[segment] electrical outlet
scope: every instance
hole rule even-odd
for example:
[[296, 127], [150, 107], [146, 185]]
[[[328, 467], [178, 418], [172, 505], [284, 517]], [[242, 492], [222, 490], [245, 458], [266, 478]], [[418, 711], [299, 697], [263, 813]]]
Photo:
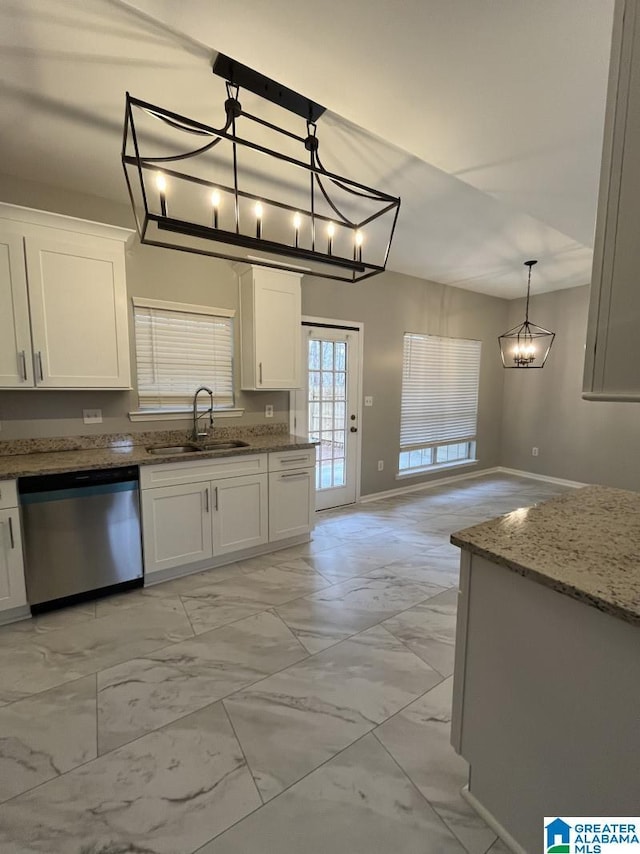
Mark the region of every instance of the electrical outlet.
[[365, 396], [364, 399], [364, 406], [369, 407], [373, 406], [373, 396]]
[[377, 465], [378, 469], [378, 471], [383, 471], [384, 467], [384, 462], [383, 460], [379, 460]]
[[537, 457], [539, 454], [539, 448], [537, 447], [533, 447], [532, 450], [532, 456]]
[[102, 423], [103, 420], [102, 415], [102, 409], [83, 409], [83, 420], [85, 424]]
[[266, 405], [265, 408], [265, 417], [268, 418], [272, 418], [274, 413], [273, 406], [274, 405]]

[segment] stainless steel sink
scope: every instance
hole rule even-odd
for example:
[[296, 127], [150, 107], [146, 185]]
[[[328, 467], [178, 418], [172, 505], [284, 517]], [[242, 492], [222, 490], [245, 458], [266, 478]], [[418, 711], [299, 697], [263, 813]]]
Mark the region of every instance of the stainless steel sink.
[[156, 447], [146, 448], [149, 454], [161, 456], [170, 456], [174, 455], [196, 453], [200, 449], [195, 446], [187, 445], [182, 445], [178, 446], [172, 446]]
[[208, 442], [198, 445], [184, 445], [155, 447], [147, 448], [149, 454], [161, 456], [169, 456], [220, 451], [249, 447], [249, 443], [238, 440], [221, 440]]
[[249, 447], [249, 443], [238, 440], [221, 440], [217, 441], [206, 442], [199, 446], [198, 445], [198, 450], [204, 451], [227, 450], [238, 448], [244, 448]]

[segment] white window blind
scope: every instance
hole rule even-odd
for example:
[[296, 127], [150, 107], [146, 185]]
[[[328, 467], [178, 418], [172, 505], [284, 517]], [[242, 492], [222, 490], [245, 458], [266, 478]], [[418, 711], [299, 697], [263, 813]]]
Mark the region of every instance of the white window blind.
[[400, 444], [403, 449], [471, 440], [476, 436], [481, 341], [407, 333], [404, 337], [404, 346]]
[[[135, 299], [134, 304], [138, 390], [140, 407], [146, 409], [179, 409], [191, 405], [196, 387], [206, 385], [213, 391], [215, 408], [228, 408], [233, 406], [233, 317], [216, 314], [216, 309], [153, 301], [142, 301]], [[225, 310], [223, 315], [233, 315]]]

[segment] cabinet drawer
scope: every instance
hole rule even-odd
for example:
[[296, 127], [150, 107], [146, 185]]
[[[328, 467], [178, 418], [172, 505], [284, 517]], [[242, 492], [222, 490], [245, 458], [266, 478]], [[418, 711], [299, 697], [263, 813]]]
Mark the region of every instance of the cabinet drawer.
[[14, 480], [8, 480], [6, 481], [0, 481], [0, 509], [4, 509], [18, 507], [16, 481]]
[[269, 472], [283, 471], [291, 469], [298, 469], [311, 467], [315, 466], [315, 447], [297, 450], [280, 452], [273, 452], [269, 454]]
[[144, 489], [214, 480], [221, 478], [267, 473], [267, 454], [247, 454], [242, 456], [211, 459], [200, 459], [183, 462], [143, 466], [140, 467], [140, 487]]

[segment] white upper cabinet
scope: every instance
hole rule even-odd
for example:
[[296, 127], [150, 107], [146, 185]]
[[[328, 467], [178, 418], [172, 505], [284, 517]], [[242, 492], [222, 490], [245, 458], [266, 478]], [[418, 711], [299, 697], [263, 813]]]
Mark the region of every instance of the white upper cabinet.
[[34, 385], [32, 368], [31, 345], [23, 239], [18, 235], [1, 229], [0, 234], [0, 388], [32, 387]]
[[640, 400], [640, 337], [638, 333], [638, 320], [640, 316], [640, 243], [638, 236], [640, 169], [640, 17], [639, 0], [617, 0], [615, 10], [610, 71], [594, 254], [584, 378], [584, 395], [587, 399]]
[[241, 379], [241, 388], [247, 390], [274, 389], [292, 389], [301, 387], [301, 274], [255, 266], [251, 266], [240, 271]]
[[118, 389], [130, 387], [130, 373], [124, 244], [132, 232], [128, 230], [8, 205], [0, 204], [0, 388]]

